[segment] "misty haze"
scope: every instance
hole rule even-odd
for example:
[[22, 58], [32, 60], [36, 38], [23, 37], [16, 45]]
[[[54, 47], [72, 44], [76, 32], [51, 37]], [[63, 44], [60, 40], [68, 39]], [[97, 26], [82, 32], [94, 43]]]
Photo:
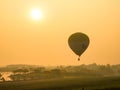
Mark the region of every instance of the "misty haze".
[[120, 0], [0, 0], [0, 90], [119, 90], [120, 88], [120, 34]]

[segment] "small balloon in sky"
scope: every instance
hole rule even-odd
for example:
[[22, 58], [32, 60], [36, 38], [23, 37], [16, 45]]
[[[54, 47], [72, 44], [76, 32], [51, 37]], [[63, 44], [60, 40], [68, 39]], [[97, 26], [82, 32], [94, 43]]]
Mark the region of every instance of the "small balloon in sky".
[[86, 34], [79, 32], [75, 32], [77, 33], [74, 33], [71, 35], [70, 36], [68, 39], [68, 42], [69, 46], [75, 54], [79, 56], [78, 61], [80, 60], [80, 57], [87, 48], [89, 46], [89, 42], [90, 42], [89, 38]]

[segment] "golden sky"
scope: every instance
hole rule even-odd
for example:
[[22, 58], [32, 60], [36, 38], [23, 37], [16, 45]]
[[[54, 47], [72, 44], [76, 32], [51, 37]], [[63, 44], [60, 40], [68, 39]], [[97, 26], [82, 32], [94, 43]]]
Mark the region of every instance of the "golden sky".
[[[120, 0], [0, 0], [0, 66], [10, 64], [26, 64], [49, 65], [71, 65], [88, 64], [92, 63], [103, 64], [120, 64]], [[90, 44], [88, 48], [83, 54], [81, 57], [81, 61], [79, 63], [77, 60], [78, 56], [74, 54], [68, 45], [68, 38], [71, 34], [76, 32], [82, 32], [86, 34], [90, 37]], [[34, 20], [31, 18], [30, 13], [33, 8], [37, 8], [41, 10], [42, 14], [42, 18], [39, 20]]]

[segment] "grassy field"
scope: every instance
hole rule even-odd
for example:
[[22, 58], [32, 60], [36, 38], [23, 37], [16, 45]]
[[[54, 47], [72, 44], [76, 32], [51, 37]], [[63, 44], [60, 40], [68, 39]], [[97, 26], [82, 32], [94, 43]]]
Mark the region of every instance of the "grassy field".
[[112, 77], [114, 76], [104, 77], [96, 77], [86, 76], [82, 76], [80, 77], [71, 77], [67, 78], [69, 77], [55, 79], [43, 80], [38, 80], [22, 81], [6, 82], [0, 83], [0, 90], [120, 90], [120, 77], [116, 76]]

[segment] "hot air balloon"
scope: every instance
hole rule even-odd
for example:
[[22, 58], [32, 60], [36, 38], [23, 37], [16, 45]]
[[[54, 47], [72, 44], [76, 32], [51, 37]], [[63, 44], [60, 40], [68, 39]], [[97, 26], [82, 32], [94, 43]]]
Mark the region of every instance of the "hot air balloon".
[[86, 34], [79, 32], [77, 32], [75, 33], [69, 36], [71, 37], [68, 38], [68, 42], [69, 46], [75, 54], [79, 56], [78, 61], [80, 60], [80, 57], [85, 50], [86, 50], [88, 46], [90, 41], [88, 36]]

